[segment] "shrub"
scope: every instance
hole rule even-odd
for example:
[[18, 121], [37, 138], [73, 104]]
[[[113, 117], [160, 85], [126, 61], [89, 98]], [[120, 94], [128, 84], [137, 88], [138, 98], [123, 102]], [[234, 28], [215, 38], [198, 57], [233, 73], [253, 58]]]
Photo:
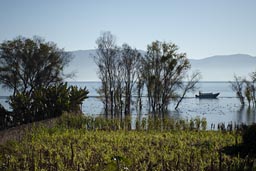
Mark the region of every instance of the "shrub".
[[45, 88], [39, 88], [33, 91], [34, 92], [29, 92], [19, 93], [10, 97], [10, 105], [13, 110], [14, 120], [14, 125], [18, 125], [20, 124], [32, 122], [54, 117], [59, 116], [65, 111], [75, 113], [81, 113], [80, 107], [83, 101], [87, 98], [88, 90], [86, 90], [86, 86], [84, 89], [75, 87], [77, 86], [72, 86], [68, 87], [66, 82], [61, 84], [55, 85]]

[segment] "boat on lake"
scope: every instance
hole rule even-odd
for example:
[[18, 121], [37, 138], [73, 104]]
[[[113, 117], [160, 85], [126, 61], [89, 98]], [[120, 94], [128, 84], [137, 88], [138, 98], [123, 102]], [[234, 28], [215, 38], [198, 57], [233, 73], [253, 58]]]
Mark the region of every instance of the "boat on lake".
[[217, 96], [221, 93], [203, 93], [199, 92], [199, 95], [195, 95], [196, 98], [217, 98]]

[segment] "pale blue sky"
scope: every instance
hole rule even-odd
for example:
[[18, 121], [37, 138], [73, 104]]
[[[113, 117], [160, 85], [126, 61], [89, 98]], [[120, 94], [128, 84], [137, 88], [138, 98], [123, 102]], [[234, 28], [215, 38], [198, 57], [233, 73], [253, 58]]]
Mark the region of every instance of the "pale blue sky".
[[20, 35], [27, 37], [31, 37], [35, 35], [41, 36], [48, 41], [54, 41], [59, 47], [64, 48], [69, 51], [74, 50], [92, 49], [96, 47], [95, 41], [102, 31], [110, 31], [117, 36], [117, 43], [120, 45], [125, 42], [138, 49], [145, 50], [147, 45], [155, 40], [166, 41], [171, 41], [177, 44], [180, 48], [180, 52], [186, 52], [189, 58], [201, 58], [216, 55], [225, 55], [230, 54], [243, 53], [256, 56], [256, 0], [125, 0], [22, 0], [0, 0], [0, 41], [12, 39]]

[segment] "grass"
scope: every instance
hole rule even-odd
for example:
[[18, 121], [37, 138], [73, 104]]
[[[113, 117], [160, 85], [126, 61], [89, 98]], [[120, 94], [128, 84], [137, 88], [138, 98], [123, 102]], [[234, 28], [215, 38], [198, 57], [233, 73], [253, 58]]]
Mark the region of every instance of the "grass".
[[221, 149], [226, 146], [231, 146], [241, 142], [241, 136], [233, 131], [224, 132], [222, 131], [205, 131], [201, 126], [197, 129], [198, 121], [192, 126], [191, 121], [175, 121], [171, 119], [167, 119], [162, 122], [150, 120], [137, 123], [136, 130], [130, 130], [129, 124], [117, 119], [107, 120], [103, 118], [94, 118], [67, 114], [56, 120], [54, 125], [49, 127], [45, 124], [37, 125], [25, 131], [23, 137], [19, 140], [8, 141], [0, 146], [0, 170], [91, 170], [134, 170], [132, 171], [141, 170], [205, 170], [243, 170], [247, 168], [247, 161], [237, 156], [229, 156], [222, 153]]

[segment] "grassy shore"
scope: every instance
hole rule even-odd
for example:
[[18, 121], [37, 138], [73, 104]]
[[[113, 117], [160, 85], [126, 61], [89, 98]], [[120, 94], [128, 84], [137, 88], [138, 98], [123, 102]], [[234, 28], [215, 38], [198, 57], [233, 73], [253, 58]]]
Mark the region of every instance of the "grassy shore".
[[[159, 126], [155, 125], [152, 129], [144, 129], [142, 125], [135, 130], [130, 130], [128, 124], [120, 122], [116, 120], [109, 121], [102, 118], [98, 119], [94, 119], [82, 116], [66, 116], [59, 118], [54, 121], [50, 127], [49, 124], [39, 124], [28, 129], [24, 129], [24, 134], [19, 140], [9, 140], [0, 146], [0, 170], [84, 170], [133, 170], [188, 170], [192, 171], [205, 170], [243, 170], [247, 168], [247, 159], [243, 159], [238, 156], [230, 157], [222, 152], [222, 148], [226, 146], [231, 146], [241, 142], [241, 136], [236, 132], [230, 131], [226, 132], [220, 131], [208, 131], [196, 129], [185, 129], [181, 126], [165, 129], [163, 129], [163, 125]], [[150, 124], [149, 120], [146, 124], [148, 128]], [[169, 124], [173, 122], [173, 120], [169, 120]]]
[[13, 140], [17, 141], [21, 141], [24, 135], [28, 132], [32, 130], [36, 127], [43, 126], [49, 128], [56, 126], [56, 122], [61, 118], [51, 118], [53, 119], [48, 119], [32, 123], [28, 124], [22, 125], [15, 127], [0, 131], [0, 144], [4, 144], [8, 141]]

